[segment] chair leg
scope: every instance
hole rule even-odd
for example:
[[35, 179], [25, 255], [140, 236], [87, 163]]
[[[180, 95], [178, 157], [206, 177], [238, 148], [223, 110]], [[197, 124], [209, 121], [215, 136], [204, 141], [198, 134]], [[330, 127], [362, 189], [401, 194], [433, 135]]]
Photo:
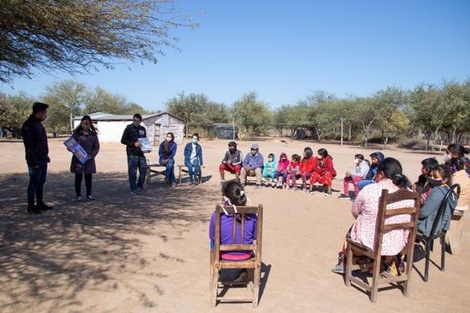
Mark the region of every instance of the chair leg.
[[213, 268], [212, 276], [211, 291], [211, 304], [214, 308], [215, 307], [217, 303], [218, 289], [218, 275], [219, 271], [217, 268]]
[[445, 236], [443, 236], [440, 238], [441, 244], [441, 266], [440, 270], [443, 271], [445, 270], [445, 253], [446, 247]]
[[254, 269], [253, 288], [253, 301], [252, 303], [255, 308], [258, 306], [259, 291], [261, 272], [261, 267], [259, 266]]
[[425, 247], [425, 264], [424, 281], [427, 282], [428, 280], [429, 267], [430, 257], [430, 252], [432, 248], [432, 241], [427, 241]]
[[344, 282], [347, 287], [350, 287], [351, 285], [350, 278], [352, 270], [352, 266], [353, 254], [351, 248], [351, 246], [348, 242], [346, 252], [346, 259], [344, 271]]

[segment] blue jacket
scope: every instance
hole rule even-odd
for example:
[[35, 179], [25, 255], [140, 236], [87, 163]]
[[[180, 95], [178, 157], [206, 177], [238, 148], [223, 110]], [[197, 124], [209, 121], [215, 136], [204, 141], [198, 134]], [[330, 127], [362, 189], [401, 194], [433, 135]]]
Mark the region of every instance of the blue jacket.
[[263, 155], [258, 152], [254, 157], [251, 153], [248, 153], [245, 157], [243, 164], [244, 167], [249, 165], [252, 169], [253, 170], [258, 168], [263, 169], [264, 161]]
[[[442, 201], [450, 187], [446, 186], [437, 186], [439, 187], [434, 187], [419, 212], [418, 229], [420, 232], [429, 237], [431, 231], [432, 225], [435, 219]], [[457, 203], [455, 197], [450, 197], [448, 203], [441, 221], [438, 225], [436, 230], [436, 234], [443, 229], [448, 230], [450, 225], [451, 217], [451, 209], [455, 208]]]
[[[366, 180], [370, 180], [374, 179], [376, 174], [377, 174], [377, 168], [378, 164], [371, 164], [368, 172], [365, 177]], [[379, 152], [374, 152], [377, 154], [377, 158], [379, 162], [383, 160], [385, 157], [383, 153]]]
[[[184, 162], [187, 163], [187, 162], [191, 163], [191, 161], [190, 159], [193, 148], [193, 146], [192, 142], [190, 142], [186, 144], [184, 150]], [[203, 165], [203, 159], [202, 148], [200, 144], [198, 143], [196, 143], [196, 157], [198, 160], [200, 165]]]
[[159, 146], [159, 153], [158, 151], [159, 157], [159, 162], [162, 163], [164, 159], [165, 160], [170, 159], [174, 159], [174, 157], [176, 153], [177, 148], [177, 144], [173, 141], [172, 140], [169, 144], [169, 150], [167, 154], [164, 153], [164, 151], [166, 140], [165, 140], [161, 142]]

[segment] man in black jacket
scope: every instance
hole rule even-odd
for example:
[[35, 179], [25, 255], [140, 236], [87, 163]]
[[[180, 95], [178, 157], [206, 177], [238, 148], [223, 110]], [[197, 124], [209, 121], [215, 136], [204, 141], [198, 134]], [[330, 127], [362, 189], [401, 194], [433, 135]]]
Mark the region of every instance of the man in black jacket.
[[[34, 214], [39, 214], [44, 210], [49, 210], [53, 208], [44, 203], [43, 198], [43, 186], [46, 181], [47, 171], [47, 163], [50, 163], [47, 135], [45, 129], [41, 122], [47, 118], [47, 113], [48, 105], [40, 102], [35, 102], [33, 105], [33, 113], [24, 123], [21, 130], [23, 141], [25, 148], [25, 157], [27, 162], [29, 175], [30, 179], [27, 190], [28, 206], [27, 213]], [[36, 206], [35, 203], [35, 197], [36, 199]]]
[[[133, 115], [133, 123], [126, 126], [122, 136], [121, 143], [126, 145], [126, 149], [128, 161], [128, 174], [131, 192], [132, 195], [137, 195], [141, 191], [146, 191], [144, 185], [147, 172], [147, 162], [144, 153], [141, 149], [142, 142], [138, 138], [146, 138], [146, 129], [142, 126], [140, 124], [142, 120], [142, 116], [138, 113]], [[139, 177], [137, 181], [137, 169], [139, 169]]]

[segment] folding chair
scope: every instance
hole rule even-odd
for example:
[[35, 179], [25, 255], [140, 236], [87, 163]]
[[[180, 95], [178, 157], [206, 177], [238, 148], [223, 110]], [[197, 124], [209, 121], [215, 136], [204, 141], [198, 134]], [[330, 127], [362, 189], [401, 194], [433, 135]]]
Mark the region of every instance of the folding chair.
[[[213, 306], [216, 306], [217, 301], [224, 302], [252, 302], [253, 307], [257, 307], [258, 301], [261, 272], [262, 238], [263, 216], [263, 206], [240, 206], [235, 208], [227, 206], [223, 208], [233, 218], [232, 231], [234, 242], [237, 234], [242, 242], [241, 244], [234, 243], [221, 245], [221, 215], [225, 213], [221, 206], [217, 205], [215, 211], [215, 232], [214, 247], [211, 251], [210, 258], [211, 280], [211, 301]], [[220, 276], [220, 270], [225, 269], [247, 269], [249, 272], [248, 281], [237, 282], [231, 281], [221, 281]], [[257, 217], [256, 240], [251, 244], [244, 244], [244, 234], [247, 214], [255, 214]], [[221, 252], [226, 252], [228, 251], [233, 252], [252, 251], [253, 253], [249, 259], [237, 261], [222, 259]], [[230, 287], [240, 287], [240, 285], [246, 285], [250, 296], [241, 296], [232, 297], [226, 294]]]
[[[444, 216], [446, 210], [450, 210], [450, 216], [452, 216], [454, 212], [455, 206], [451, 206], [449, 202], [453, 196], [456, 204], [460, 194], [460, 184], [453, 184], [446, 193], [440, 205], [435, 219], [433, 222], [430, 234], [429, 236], [419, 233], [417, 233], [416, 238], [416, 242], [424, 244], [425, 252], [425, 270], [423, 280], [427, 282], [428, 280], [430, 257], [430, 252], [432, 251], [434, 239], [440, 238], [441, 248], [441, 265], [440, 270], [443, 271], [445, 270], [445, 255], [446, 245], [445, 240], [446, 232], [445, 225], [443, 225], [442, 220]], [[448, 223], [452, 222], [449, 219]], [[442, 229], [438, 229], [439, 226]]]
[[[401, 189], [393, 193], [388, 193], [388, 190], [383, 190], [379, 202], [375, 234], [374, 248], [372, 249], [354, 241], [350, 238], [347, 239], [346, 262], [344, 281], [348, 288], [352, 283], [370, 292], [370, 302], [376, 302], [379, 286], [385, 284], [400, 283], [404, 283], [403, 295], [408, 296], [409, 292], [410, 275], [412, 271], [414, 246], [420, 205], [420, 198], [418, 193]], [[381, 273], [382, 253], [381, 255], [384, 235], [393, 230], [399, 230], [408, 231], [408, 237], [407, 244], [402, 251], [406, 256], [407, 260], [404, 273], [394, 276], [385, 271]], [[352, 275], [353, 256], [353, 249], [354, 255], [365, 256], [373, 260], [373, 269], [371, 281], [362, 277]], [[404, 200], [414, 200], [414, 205], [409, 207], [395, 208], [387, 208], [387, 205]], [[411, 218], [406, 222], [394, 222], [390, 221], [391, 217], [405, 214]]]

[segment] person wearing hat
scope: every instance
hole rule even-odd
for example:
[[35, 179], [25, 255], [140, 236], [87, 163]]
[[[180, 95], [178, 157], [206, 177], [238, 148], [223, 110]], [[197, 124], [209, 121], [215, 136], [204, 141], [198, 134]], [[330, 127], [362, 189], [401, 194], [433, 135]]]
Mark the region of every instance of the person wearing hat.
[[262, 173], [264, 162], [263, 155], [259, 153], [259, 148], [257, 143], [253, 143], [251, 146], [251, 150], [249, 154], [247, 154], [243, 162], [243, 166], [241, 170], [240, 177], [242, 185], [246, 185], [246, 179], [247, 175], [252, 176], [256, 176], [256, 188], [260, 188], [262, 180]]
[[225, 177], [225, 171], [231, 172], [230, 173], [235, 175], [237, 180], [239, 180], [242, 165], [243, 157], [241, 151], [237, 149], [237, 143], [234, 141], [230, 141], [228, 144], [228, 150], [225, 154], [224, 157], [219, 166], [219, 171], [221, 179], [221, 183], [224, 183]]
[[47, 166], [50, 161], [48, 154], [48, 141], [46, 131], [42, 123], [47, 117], [47, 110], [50, 105], [39, 102], [35, 102], [32, 109], [34, 111], [24, 123], [21, 130], [23, 141], [25, 148], [25, 156], [28, 167], [29, 177], [30, 178], [27, 190], [27, 195], [28, 205], [27, 212], [30, 214], [39, 214], [43, 211], [53, 209], [44, 203], [43, 198], [43, 187], [46, 181], [47, 171]]

